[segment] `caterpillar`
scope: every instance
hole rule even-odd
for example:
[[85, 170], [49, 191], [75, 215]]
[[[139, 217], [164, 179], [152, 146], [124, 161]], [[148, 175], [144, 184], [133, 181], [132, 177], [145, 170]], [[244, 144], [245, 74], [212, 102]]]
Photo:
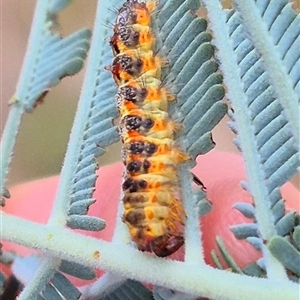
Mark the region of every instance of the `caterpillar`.
[[163, 257], [170, 255], [179, 249], [184, 243], [183, 233], [186, 216], [178, 193], [178, 164], [188, 160], [189, 156], [180, 150], [174, 139], [174, 134], [180, 129], [180, 125], [173, 121], [168, 111], [168, 103], [176, 98], [163, 85], [161, 81], [161, 69], [167, 64], [163, 59], [154, 53], [156, 37], [151, 29], [151, 15], [156, 6], [156, 1], [139, 2], [138, 0], [127, 0], [118, 11], [110, 43], [114, 56], [112, 64], [109, 68], [118, 87], [116, 98], [117, 107], [120, 115], [119, 131], [122, 144], [122, 161], [125, 167], [124, 176], [122, 187], [124, 195], [123, 200], [124, 212], [122, 220], [127, 225], [131, 238], [136, 244], [139, 250], [143, 251], [152, 252], [158, 256]]

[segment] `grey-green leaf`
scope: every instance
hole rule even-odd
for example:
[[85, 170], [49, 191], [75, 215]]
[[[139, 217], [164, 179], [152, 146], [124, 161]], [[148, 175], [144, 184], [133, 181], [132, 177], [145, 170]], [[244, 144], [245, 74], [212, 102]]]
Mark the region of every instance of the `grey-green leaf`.
[[73, 286], [73, 284], [64, 276], [60, 273], [58, 272], [52, 277], [51, 282], [51, 283], [59, 292], [65, 299], [73, 299], [75, 300], [80, 298], [81, 294], [77, 288]]
[[104, 229], [106, 224], [104, 220], [100, 218], [96, 217], [82, 215], [76, 214], [78, 215], [72, 215], [68, 216], [67, 221], [67, 226], [74, 229], [78, 229], [92, 231], [99, 231]]
[[[183, 132], [180, 133], [185, 137], [185, 146], [192, 157], [205, 153], [215, 147], [211, 137], [211, 131], [216, 124], [223, 118], [227, 110], [226, 104], [221, 101], [225, 93], [222, 85], [222, 77], [218, 70], [218, 66], [216, 62], [213, 58], [214, 48], [211, 44], [211, 35], [206, 31], [207, 27], [206, 20], [196, 17], [192, 11], [199, 7], [198, 1], [191, 0], [180, 3], [172, 1], [168, 1], [160, 3], [156, 20], [159, 32], [158, 37], [158, 49], [161, 55], [169, 60], [169, 68], [163, 73], [167, 75], [164, 82], [169, 89], [176, 95], [176, 103], [170, 106], [171, 113], [174, 119], [178, 119], [183, 118]], [[175, 12], [174, 7], [179, 7]]]
[[151, 291], [141, 284], [135, 281], [131, 280], [127, 280], [124, 284], [120, 286], [112, 292], [106, 295], [100, 299], [98, 300], [149, 300], [153, 300], [152, 293]]
[[231, 226], [230, 229], [234, 234], [237, 239], [244, 239], [248, 237], [258, 237], [259, 235], [258, 227], [256, 223], [249, 223], [245, 224], [240, 224]]
[[[42, 293], [44, 299], [47, 300], [62, 300], [62, 298], [60, 294], [58, 292], [52, 285], [48, 284], [47, 284], [43, 290]], [[75, 298], [74, 300], [76, 300]]]
[[235, 272], [242, 274], [242, 271], [232, 257], [228, 251], [223, 241], [220, 237], [217, 236], [216, 239], [217, 245], [222, 255], [222, 256], [226, 263], [228, 267], [232, 269]]
[[59, 270], [62, 272], [81, 279], [88, 280], [94, 279], [96, 275], [94, 270], [89, 267], [84, 266], [80, 264], [74, 262], [70, 262], [65, 260], [62, 260]]
[[300, 257], [300, 253], [285, 239], [279, 236], [275, 236], [275, 237], [271, 239], [267, 246], [273, 255], [289, 270], [293, 272], [298, 276], [300, 276], [300, 263], [299, 265]]
[[80, 147], [74, 158], [76, 165], [70, 186], [71, 207], [69, 209], [68, 225], [77, 228], [88, 230], [100, 230], [104, 228], [103, 220], [89, 217], [85, 217], [90, 205], [94, 202], [93, 197], [96, 181], [97, 157], [105, 153], [105, 147], [119, 140], [118, 129], [114, 126], [113, 121], [117, 116], [116, 106], [114, 97], [117, 90], [110, 73], [104, 68], [112, 62], [113, 55], [106, 37], [112, 34], [103, 24], [112, 22], [115, 17], [115, 12], [111, 8], [119, 1], [112, 1], [109, 3], [102, 2], [98, 7], [90, 53], [90, 59], [88, 65], [82, 92], [78, 111], [79, 113], [74, 122], [74, 128], [80, 126], [83, 131], [76, 142]]
[[299, 225], [295, 227], [293, 235], [293, 239], [296, 244], [298, 248], [299, 251], [300, 247], [300, 227]]
[[83, 66], [84, 59], [86, 58], [89, 47], [89, 42], [91, 35], [91, 31], [87, 29], [82, 29], [63, 39], [55, 30], [57, 25], [56, 22], [57, 18], [56, 14], [59, 10], [67, 5], [68, 1], [61, 2], [62, 5], [58, 6], [44, 1], [40, 1], [37, 6], [34, 21], [34, 26], [30, 36], [28, 48], [21, 76], [14, 99], [27, 111], [32, 111], [37, 102], [41, 100], [48, 90], [59, 82], [63, 77], [73, 75], [80, 71]]

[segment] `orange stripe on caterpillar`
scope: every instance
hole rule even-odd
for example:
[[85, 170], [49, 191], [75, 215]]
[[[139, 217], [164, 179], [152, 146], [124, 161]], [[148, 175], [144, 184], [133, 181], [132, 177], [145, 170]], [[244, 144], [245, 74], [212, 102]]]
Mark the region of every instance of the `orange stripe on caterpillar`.
[[131, 50], [127, 50], [117, 55], [113, 61], [112, 66], [106, 68], [112, 72], [114, 79], [117, 85], [123, 84], [131, 79], [135, 79], [142, 75], [146, 76], [150, 76], [155, 78], [160, 79], [161, 73], [161, 67], [166, 64], [159, 56], [154, 56], [152, 51], [143, 51]]

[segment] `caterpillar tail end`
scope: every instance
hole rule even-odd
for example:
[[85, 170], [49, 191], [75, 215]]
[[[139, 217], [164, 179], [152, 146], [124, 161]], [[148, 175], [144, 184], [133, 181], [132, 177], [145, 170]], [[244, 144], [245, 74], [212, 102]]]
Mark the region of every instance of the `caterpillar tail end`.
[[176, 252], [184, 243], [184, 237], [180, 235], [176, 236], [172, 235], [172, 236], [166, 234], [166, 235], [161, 236], [154, 239], [153, 239], [149, 245], [149, 249], [142, 248], [138, 248], [139, 250], [144, 251], [153, 252], [156, 256], [161, 257], [166, 257]]

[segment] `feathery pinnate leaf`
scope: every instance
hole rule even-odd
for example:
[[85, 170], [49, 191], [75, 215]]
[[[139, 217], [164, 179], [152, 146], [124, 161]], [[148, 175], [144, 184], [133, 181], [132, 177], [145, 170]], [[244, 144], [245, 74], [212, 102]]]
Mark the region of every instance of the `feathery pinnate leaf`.
[[246, 218], [250, 218], [254, 219], [255, 217], [255, 211], [254, 206], [248, 203], [241, 202], [237, 202], [234, 204], [234, 208], [241, 212]]
[[232, 269], [233, 271], [241, 274], [242, 272], [242, 271], [232, 257], [226, 248], [226, 247], [223, 241], [220, 237], [217, 236], [216, 239], [217, 245], [220, 252], [222, 256], [228, 267]]
[[[251, 41], [251, 37], [242, 22], [243, 18], [238, 12], [230, 13], [227, 23], [230, 27], [230, 35], [240, 69], [240, 73], [248, 103], [247, 104], [251, 126], [255, 138], [257, 150], [260, 157], [260, 162], [263, 168], [266, 184], [270, 194], [277, 187], [282, 185], [285, 182], [294, 174], [299, 163], [297, 156], [297, 147], [287, 118], [271, 84], [268, 79], [268, 74], [265, 69], [263, 61]], [[268, 33], [274, 42], [273, 49], [279, 53], [281, 58], [292, 55], [294, 64], [299, 64], [299, 57], [291, 52], [290, 47], [283, 47], [283, 43], [292, 46], [295, 42], [295, 35], [300, 29], [299, 17], [287, 2], [289, 1], [283, 1], [280, 3], [286, 2], [282, 9], [281, 13], [276, 12], [277, 7], [276, 3], [271, 1], [267, 4], [268, 12], [272, 11], [272, 13], [262, 14], [262, 21], [269, 29]], [[283, 63], [286, 67], [289, 80], [293, 82], [294, 87], [297, 83], [299, 77], [289, 73], [290, 68], [284, 58]], [[257, 2], [257, 9], [261, 11], [265, 5], [261, 2]], [[277, 27], [282, 26], [286, 30], [274, 30], [273, 26]], [[298, 30], [293, 30], [295, 22], [299, 24]], [[288, 31], [289, 25], [293, 27]]]
[[84, 59], [86, 58], [89, 47], [89, 42], [91, 35], [91, 31], [87, 29], [82, 29], [63, 39], [58, 31], [59, 25], [57, 22], [57, 13], [69, 3], [69, 0], [57, 1], [44, 1], [40, 0], [37, 3], [26, 53], [15, 94], [12, 97], [9, 102], [12, 106], [9, 115], [3, 134], [1, 142], [2, 165], [0, 177], [0, 189], [2, 192], [12, 155], [15, 143], [22, 117], [25, 111], [30, 112], [41, 101], [48, 92], [50, 88], [59, 83], [63, 77], [76, 74], [83, 66]]
[[[227, 14], [227, 21], [218, 2], [204, 0], [205, 4], [208, 10], [208, 16], [212, 19], [211, 27], [216, 38], [214, 42], [218, 48], [218, 57], [221, 63], [225, 83], [228, 89], [228, 97], [231, 103], [233, 110], [230, 115], [232, 119], [231, 127], [238, 135], [236, 142], [244, 157], [249, 184], [247, 190], [253, 195], [255, 204], [255, 216], [258, 226], [259, 234], [265, 240], [269, 240], [281, 230], [276, 225], [284, 216], [283, 206], [277, 203], [282, 201], [279, 189], [296, 171], [299, 164], [297, 141], [299, 132], [296, 128], [294, 114], [298, 109], [295, 99], [297, 98], [295, 87], [300, 76], [293, 76], [283, 57], [291, 55], [295, 63], [299, 63], [299, 56], [290, 48], [286, 47], [279, 50], [282, 40], [279, 35], [270, 29], [275, 21], [278, 27], [279, 22], [285, 23], [286, 31], [281, 33], [291, 46], [295, 40], [295, 34], [289, 32], [285, 18], [294, 19], [298, 16], [292, 9], [288, 1], [247, 1], [235, 0], [237, 11], [230, 10]], [[275, 274], [279, 277], [285, 277], [284, 271], [270, 255], [267, 260], [270, 273]], [[250, 234], [245, 227], [233, 229], [241, 236]], [[284, 221], [285, 232], [291, 222], [289, 215]], [[282, 16], [277, 19], [278, 14]]]
[[17, 102], [24, 107], [25, 111], [32, 111], [37, 102], [41, 99], [50, 88], [57, 84], [63, 77], [76, 74], [83, 66], [84, 59], [86, 58], [89, 47], [89, 42], [91, 34], [90, 30], [86, 29], [80, 30], [63, 39], [56, 30], [57, 26], [56, 21], [59, 10], [65, 7], [69, 1], [54, 1], [56, 2], [39, 1], [37, 7], [34, 21], [35, 25], [31, 33], [29, 41], [28, 50], [25, 59], [24, 65], [17, 90], [12, 102]]
[[48, 300], [46, 299], [53, 300], [66, 300], [64, 299], [73, 300], [77, 300], [81, 297], [81, 293], [80, 292], [65, 276], [58, 272], [57, 272], [45, 286], [40, 295], [41, 299]]
[[104, 229], [106, 224], [105, 221], [100, 218], [96, 217], [81, 215], [83, 213], [81, 210], [80, 214], [76, 215], [72, 215], [67, 218], [67, 226], [74, 229], [79, 229], [93, 231], [98, 231]]
[[[227, 110], [227, 106], [221, 101], [224, 96], [224, 89], [222, 86], [222, 76], [218, 71], [218, 66], [215, 60], [213, 59], [214, 49], [210, 43], [211, 39], [211, 35], [206, 31], [207, 27], [207, 23], [205, 19], [196, 17], [195, 12], [199, 6], [199, 2], [191, 0], [179, 4], [177, 1], [168, 1], [164, 6], [162, 3], [157, 15], [158, 33], [157, 31], [159, 53], [168, 59], [169, 63], [168, 74], [164, 80], [166, 85], [176, 96], [176, 103], [171, 109], [174, 119], [183, 120], [183, 130], [180, 134], [185, 137], [184, 146], [191, 155], [193, 157], [207, 152], [214, 147], [211, 137], [210, 131], [223, 117]], [[175, 6], [178, 9], [172, 13]]]
[[[230, 34], [239, 64], [245, 93], [247, 95], [249, 115], [258, 152], [269, 192], [272, 193], [276, 187], [280, 186], [290, 178], [296, 171], [298, 165], [297, 150], [291, 129], [288, 124], [288, 120], [285, 116], [272, 86], [268, 81], [267, 73], [265, 70], [263, 62], [258, 52], [254, 49], [244, 26], [239, 22], [243, 19], [237, 12], [229, 15], [228, 23], [231, 29]], [[280, 20], [285, 22], [287, 18], [299, 19], [288, 3], [280, 15], [287, 14], [286, 18], [280, 17], [276, 18], [277, 14], [264, 14], [263, 20], [269, 29], [275, 21], [277, 27]], [[278, 31], [270, 30], [271, 38], [274, 31], [276, 34], [274, 44], [279, 51], [282, 51], [282, 36], [278, 36]], [[290, 48], [285, 48], [285, 51], [280, 53], [282, 58], [289, 55]], [[276, 10], [275, 2], [270, 2], [268, 7], [269, 11], [273, 11], [272, 4]], [[294, 38], [294, 30], [292, 35], [290, 36], [289, 43], [293, 43]], [[290, 75], [290, 78], [295, 84], [298, 79]], [[282, 32], [287, 39], [288, 32]], [[294, 55], [295, 62], [300, 63]], [[262, 7], [258, 5], [258, 9]]]
[[[270, 78], [270, 70], [263, 54], [257, 50], [257, 37], [253, 37], [253, 32], [248, 32], [246, 12], [240, 8], [238, 3], [237, 7], [241, 12], [229, 12], [227, 23], [230, 29], [230, 36], [240, 69], [241, 80], [247, 101], [247, 114], [251, 127], [247, 130], [252, 131], [255, 149], [259, 162], [259, 167], [262, 171], [264, 181], [269, 196], [263, 201], [269, 201], [272, 217], [272, 223], [275, 227], [277, 234], [283, 236], [289, 233], [295, 225], [294, 213], [285, 214], [284, 202], [281, 196], [279, 188], [295, 173], [299, 164], [299, 154], [293, 124], [286, 109], [298, 110], [292, 100], [287, 104], [288, 108], [284, 105], [279, 97], [278, 92]], [[255, 8], [260, 14], [257, 26], [265, 26], [267, 30], [266, 38], [272, 41], [272, 47], [269, 54], [279, 58], [278, 68], [287, 75], [284, 79], [292, 82], [293, 92], [299, 97], [300, 93], [296, 89], [299, 79], [300, 55], [294, 51], [300, 31], [300, 18], [287, 1], [258, 1]], [[233, 225], [231, 229], [237, 238], [245, 238], [258, 249], [261, 244], [255, 239], [258, 235], [258, 229], [255, 224]], [[253, 212], [249, 213], [244, 208], [238, 209], [247, 217], [254, 217]], [[241, 133], [238, 124], [231, 126], [237, 129], [238, 137]], [[235, 114], [241, 112], [237, 111], [231, 115], [233, 124], [235, 122]], [[297, 72], [292, 67], [298, 65]], [[240, 139], [236, 142], [240, 144]]]
[[26, 287], [25, 292], [20, 299], [26, 298], [28, 288], [31, 289], [29, 295], [40, 295], [40, 290], [44, 299], [73, 299], [75, 300], [79, 298], [81, 294], [65, 276], [62, 272], [69, 275], [85, 280], [90, 280], [95, 278], [95, 271], [89, 267], [84, 266], [74, 262], [70, 262], [65, 260], [61, 260], [57, 269], [53, 273], [48, 276], [43, 275], [44, 278], [40, 277], [35, 284], [40, 281], [38, 287], [34, 288], [34, 284], [32, 283], [26, 286], [34, 277], [36, 273], [42, 275], [42, 269], [47, 263], [47, 258], [43, 258], [35, 255], [31, 255], [23, 258], [21, 257], [16, 257], [13, 266], [13, 271], [16, 276]]
[[[201, 199], [199, 200], [197, 204], [199, 212], [199, 216], [202, 216], [208, 213], [212, 208], [212, 203], [207, 200], [204, 193], [201, 191], [199, 191], [200, 195], [201, 195]], [[197, 192], [194, 193], [195, 197], [197, 197]]]
[[299, 249], [297, 249], [292, 245], [287, 240], [282, 237], [278, 236], [276, 238], [276, 236], [272, 238], [268, 244], [268, 247], [273, 255], [289, 270], [299, 277], [300, 277], [300, 263], [299, 265], [300, 258], [300, 254]]
[[[225, 244], [223, 240], [219, 237], [217, 235], [216, 239], [216, 243], [218, 247], [220, 255], [219, 256], [215, 250], [211, 250], [211, 256], [217, 268], [223, 270], [229, 269], [230, 271], [241, 274], [258, 277], [265, 277], [265, 271], [259, 266], [257, 262], [254, 262], [249, 264], [242, 268], [240, 268], [231, 255], [227, 249]], [[258, 244], [253, 240], [256, 239], [260, 244], [262, 239], [251, 237], [251, 242], [249, 241], [254, 247]], [[222, 258], [225, 264], [226, 265], [222, 265], [220, 258]], [[256, 250], [261, 250], [261, 246], [260, 248]]]
[[259, 267], [257, 263], [255, 262], [251, 264], [250, 264], [243, 268], [242, 269], [243, 273], [249, 276], [256, 277], [265, 277], [265, 273], [263, 269]]
[[71, 200], [67, 222], [70, 227], [88, 230], [102, 230], [104, 227], [104, 221], [86, 216], [90, 205], [94, 203], [93, 194], [97, 177], [95, 173], [98, 168], [96, 158], [105, 153], [105, 147], [119, 140], [118, 131], [112, 122], [117, 116], [115, 100], [116, 88], [111, 75], [105, 68], [112, 60], [112, 53], [106, 38], [112, 33], [104, 24], [110, 24], [111, 20], [115, 17], [115, 13], [108, 9], [117, 3], [117, 0], [110, 3], [102, 3], [98, 5], [98, 10], [95, 22], [95, 29], [92, 40], [89, 60], [83, 89], [80, 100], [79, 109], [80, 114], [74, 123], [74, 128], [79, 122], [83, 133], [75, 143], [80, 147], [76, 154], [72, 182], [70, 186], [70, 194]]

